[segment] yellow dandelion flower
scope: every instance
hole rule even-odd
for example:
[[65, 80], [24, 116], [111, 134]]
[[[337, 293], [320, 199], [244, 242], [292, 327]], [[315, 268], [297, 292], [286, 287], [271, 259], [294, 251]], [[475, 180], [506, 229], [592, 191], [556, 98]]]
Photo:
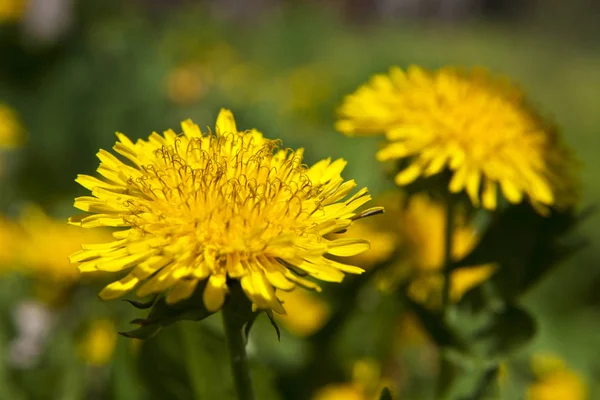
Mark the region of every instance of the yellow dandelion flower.
[[[416, 195], [409, 198], [402, 224], [405, 240], [410, 241], [407, 245], [410, 253], [410, 261], [415, 272], [415, 277], [409, 287], [409, 295], [416, 301], [434, 306], [440, 304], [443, 281], [442, 270], [444, 259], [445, 208], [424, 195]], [[455, 302], [460, 300], [466, 291], [478, 285], [490, 277], [495, 269], [493, 265], [484, 265], [456, 270], [451, 273], [450, 299]], [[457, 218], [453, 238], [452, 259], [458, 260], [467, 255], [477, 243], [478, 237], [474, 228]]]
[[[24, 137], [24, 132], [19, 118], [15, 110], [5, 105], [0, 104], [0, 148], [11, 149], [19, 146], [22, 144]], [[1, 4], [2, 0], [0, 0]]]
[[407, 185], [418, 178], [435, 175], [448, 169], [453, 173], [448, 189], [454, 193], [466, 191], [473, 204], [492, 210], [496, 208], [498, 187], [509, 202], [520, 203], [525, 195], [538, 210], [543, 211], [549, 206], [567, 207], [576, 203], [578, 190], [571, 153], [562, 142], [555, 127], [542, 119], [529, 105], [523, 93], [508, 81], [490, 76], [484, 69], [461, 70], [449, 67], [432, 72], [413, 66], [405, 72], [394, 66], [387, 75], [377, 75], [368, 83], [346, 98], [339, 110], [340, 119], [336, 128], [347, 135], [370, 134], [385, 134], [389, 142], [376, 155], [380, 161], [408, 159], [408, 166], [397, 174], [395, 180], [398, 185]]
[[9, 21], [19, 21], [23, 16], [25, 10], [26, 4], [26, 0], [0, 0], [0, 22]]
[[332, 260], [326, 256], [352, 256], [369, 248], [368, 241], [360, 239], [325, 239], [324, 235], [345, 229], [356, 219], [373, 212], [356, 213], [371, 198], [365, 187], [349, 197], [357, 183], [345, 180], [340, 175], [347, 162], [343, 160], [322, 160], [309, 168], [302, 163], [303, 150], [284, 150], [255, 130], [239, 132], [231, 111], [222, 110], [217, 119], [216, 133], [202, 133], [199, 127], [188, 120], [182, 123], [183, 134], [178, 135], [170, 129], [162, 136], [154, 132], [147, 140], [131, 141], [120, 132], [114, 149], [126, 162], [103, 150], [97, 154], [101, 162], [98, 170], [104, 180], [81, 174], [76, 181], [93, 193], [75, 200], [75, 207], [92, 214], [70, 219], [71, 223], [87, 228], [106, 226], [126, 228], [114, 233], [114, 241], [102, 244], [86, 244], [70, 258], [82, 272], [131, 270], [124, 278], [107, 286], [99, 295], [105, 299], [117, 298], [139, 286], [137, 296], [144, 296], [155, 293], [165, 293], [167, 303], [174, 303], [189, 297], [201, 281], [206, 283], [203, 293], [204, 304], [209, 311], [221, 309], [231, 280], [240, 280], [242, 289], [256, 308], [285, 312], [275, 290], [291, 290], [297, 285], [318, 290], [318, 285], [299, 275], [308, 275], [324, 281], [340, 282], [346, 273], [361, 273], [363, 269]]
[[277, 315], [277, 319], [281, 321], [285, 328], [296, 336], [303, 337], [311, 335], [323, 327], [329, 318], [330, 314], [330, 310], [327, 304], [323, 299], [316, 296], [305, 290], [300, 288], [289, 292], [281, 291], [278, 295], [279, 300], [284, 304], [286, 311], [285, 315]]
[[103, 366], [111, 360], [115, 350], [117, 341], [117, 335], [114, 323], [111, 320], [105, 319], [93, 321], [82, 341], [79, 344], [79, 355], [87, 364], [95, 366]]
[[578, 374], [568, 368], [562, 360], [554, 356], [553, 355], [536, 355], [532, 360], [532, 370], [537, 380], [527, 388], [526, 400], [584, 400], [588, 399], [588, 390], [586, 385]]

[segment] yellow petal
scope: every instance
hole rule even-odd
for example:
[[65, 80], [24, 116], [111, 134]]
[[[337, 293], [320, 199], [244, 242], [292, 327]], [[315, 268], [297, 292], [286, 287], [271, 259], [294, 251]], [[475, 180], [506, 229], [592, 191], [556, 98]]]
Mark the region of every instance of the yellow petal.
[[550, 187], [544, 179], [537, 177], [531, 181], [531, 193], [532, 191], [531, 197], [540, 202], [544, 204], [550, 205], [554, 203], [554, 196]]
[[198, 281], [189, 279], [187, 280], [181, 280], [176, 283], [173, 287], [165, 299], [168, 304], [173, 304], [186, 299], [190, 297], [193, 293], [197, 285]]
[[110, 272], [114, 272], [129, 268], [137, 264], [155, 254], [157, 250], [153, 250], [148, 252], [110, 259], [106, 260], [104, 259], [97, 263], [97, 268], [98, 270]]
[[335, 123], [335, 129], [340, 132], [345, 134], [350, 135], [354, 134], [356, 132], [356, 128], [353, 122], [349, 120], [340, 120]]
[[344, 276], [343, 272], [328, 265], [328, 263], [314, 263], [307, 260], [300, 260], [291, 264], [297, 266], [297, 268], [306, 272], [312, 276], [320, 280], [328, 282], [340, 282], [343, 280]]
[[340, 158], [336, 160], [327, 167], [320, 180], [322, 184], [329, 181], [335, 177], [339, 177], [341, 173], [347, 164], [345, 160]]
[[89, 261], [85, 262], [84, 262], [77, 265], [77, 267], [80, 273], [84, 274], [85, 273], [94, 272], [98, 271], [96, 267], [96, 265], [98, 260], [97, 259]]
[[485, 209], [491, 210], [495, 210], [497, 205], [497, 184], [489, 179], [485, 181], [484, 188], [482, 195], [482, 202]]
[[410, 150], [407, 145], [403, 142], [394, 142], [379, 150], [376, 154], [377, 160], [381, 162], [391, 160], [402, 158], [414, 153], [414, 151]]
[[223, 305], [225, 300], [225, 296], [228, 289], [226, 283], [226, 275], [211, 275], [209, 278], [203, 294], [203, 301], [208, 311], [214, 312], [219, 310]]
[[189, 138], [197, 138], [202, 137], [202, 134], [200, 129], [198, 125], [193, 123], [192, 119], [188, 119], [180, 123], [184, 134]]
[[518, 203], [522, 200], [523, 192], [510, 180], [505, 179], [500, 181], [500, 185], [505, 198], [510, 202], [514, 204]]
[[235, 120], [233, 114], [229, 109], [221, 109], [216, 122], [216, 134], [221, 135], [229, 133], [234, 133], [238, 132]]
[[360, 239], [345, 238], [343, 239], [339, 239], [329, 242], [328, 250], [327, 252], [332, 255], [339, 256], [347, 257], [356, 255], [369, 249], [370, 245], [368, 241]]
[[343, 272], [355, 274], [361, 274], [365, 271], [362, 268], [342, 263], [322, 257], [307, 257], [306, 259], [314, 264], [322, 264], [330, 266]]
[[226, 267], [228, 275], [233, 278], [239, 278], [246, 274], [246, 271], [241, 264], [240, 257], [238, 253], [229, 253], [226, 257]]
[[266, 257], [258, 257], [257, 260], [262, 268], [265, 275], [270, 284], [279, 289], [288, 291], [293, 289], [295, 286], [295, 284], [287, 279], [284, 274], [285, 270], [283, 266], [274, 260], [271, 260]]
[[447, 153], [440, 152], [429, 164], [425, 169], [424, 176], [431, 176], [440, 173], [446, 165], [448, 158]]
[[103, 181], [97, 178], [91, 176], [79, 174], [75, 180], [75, 181], [85, 188], [89, 190], [93, 190], [97, 187], [101, 187], [112, 191], [117, 193], [121, 193], [126, 190], [124, 187], [111, 184]]
[[267, 280], [262, 271], [252, 271], [250, 275], [253, 283], [252, 286], [254, 290], [254, 295], [252, 298], [259, 308], [268, 309], [272, 309], [278, 313], [284, 314], [285, 312], [278, 298], [276, 297], [274, 288]]
[[475, 170], [471, 170], [471, 171], [466, 179], [466, 189], [467, 193], [471, 200], [474, 206], [479, 207], [479, 191], [480, 187], [481, 173]]
[[136, 286], [139, 281], [140, 280], [131, 274], [130, 274], [120, 280], [110, 284], [107, 286], [99, 293], [99, 297], [105, 300], [109, 300], [114, 299], [120, 297], [130, 291]]
[[461, 191], [464, 187], [466, 183], [469, 172], [468, 166], [464, 165], [454, 173], [450, 182], [449, 187], [450, 192], [457, 193]]
[[407, 168], [397, 174], [395, 178], [395, 183], [400, 186], [406, 185], [411, 183], [415, 180], [421, 175], [422, 171], [422, 167], [415, 163], [413, 163]]
[[389, 129], [386, 133], [386, 137], [389, 141], [393, 141], [405, 139], [411, 137], [415, 137], [421, 135], [423, 132], [423, 128], [418, 126], [403, 125]]

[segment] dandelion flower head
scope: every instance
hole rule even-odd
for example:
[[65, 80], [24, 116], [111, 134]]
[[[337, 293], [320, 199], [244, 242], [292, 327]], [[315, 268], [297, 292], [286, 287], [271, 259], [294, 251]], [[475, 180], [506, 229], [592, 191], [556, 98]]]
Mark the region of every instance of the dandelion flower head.
[[527, 400], [552, 400], [556, 399], [583, 400], [589, 399], [587, 386], [579, 375], [574, 371], [567, 367], [564, 361], [553, 355], [547, 354], [536, 354], [532, 360], [532, 368], [536, 381], [527, 388], [526, 397]]
[[360, 239], [326, 239], [323, 235], [347, 229], [355, 219], [371, 214], [374, 209], [357, 212], [371, 198], [366, 188], [350, 193], [357, 185], [353, 180], [346, 181], [340, 176], [346, 161], [325, 159], [309, 167], [302, 163], [303, 150], [280, 149], [278, 141], [266, 139], [256, 130], [238, 131], [233, 115], [229, 110], [222, 110], [217, 119], [215, 132], [202, 133], [199, 127], [188, 120], [182, 123], [182, 135], [168, 129], [162, 136], [153, 132], [147, 140], [132, 141], [120, 132], [114, 149], [123, 159], [103, 150], [98, 151], [100, 179], [80, 174], [76, 181], [93, 193], [75, 200], [75, 207], [92, 214], [71, 218], [71, 223], [87, 228], [103, 226], [125, 228], [114, 232], [114, 242], [82, 245], [82, 250], [70, 256], [71, 262], [78, 262], [80, 271], [130, 271], [125, 277], [107, 286], [99, 295], [105, 299], [116, 298], [138, 287], [136, 295], [165, 294], [168, 304], [189, 298], [201, 281], [204, 285], [203, 300], [207, 310], [216, 311], [223, 305], [232, 280], [239, 281], [244, 292], [256, 308], [285, 312], [275, 290], [290, 291], [297, 285], [318, 290], [318, 286], [303, 276], [308, 275], [323, 281], [340, 282], [346, 273], [362, 273], [360, 268], [331, 260], [329, 256], [352, 256], [368, 249], [368, 241]]
[[323, 327], [330, 317], [331, 309], [325, 300], [309, 291], [298, 287], [297, 289], [289, 292], [281, 291], [278, 295], [279, 300], [285, 304], [286, 314], [282, 315], [278, 314], [277, 318], [289, 332], [299, 337], [306, 337], [313, 334]]
[[556, 128], [541, 118], [529, 105], [523, 93], [506, 79], [492, 77], [483, 69], [464, 70], [448, 67], [432, 72], [414, 66], [405, 71], [395, 67], [386, 75], [377, 75], [368, 83], [346, 98], [339, 110], [340, 117], [336, 128], [347, 135], [369, 134], [384, 134], [389, 142], [376, 154], [379, 161], [406, 159], [408, 165], [396, 175], [395, 181], [399, 185], [410, 184], [418, 178], [432, 176], [449, 169], [452, 174], [448, 189], [454, 193], [466, 191], [473, 204], [492, 210], [497, 207], [498, 187], [509, 202], [519, 204], [526, 196], [534, 207], [543, 212], [549, 206], [568, 207], [577, 201], [577, 180], [574, 176], [572, 154], [561, 141]]

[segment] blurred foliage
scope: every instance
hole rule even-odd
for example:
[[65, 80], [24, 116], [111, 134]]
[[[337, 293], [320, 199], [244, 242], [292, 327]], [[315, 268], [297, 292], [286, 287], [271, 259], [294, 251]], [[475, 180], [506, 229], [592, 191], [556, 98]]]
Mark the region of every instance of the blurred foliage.
[[[282, 139], [286, 147], [306, 147], [307, 164], [326, 157], [343, 157], [349, 160], [345, 175], [368, 187], [384, 203], [389, 200], [390, 168], [375, 162], [376, 140], [370, 138], [349, 140], [333, 130], [335, 110], [343, 97], [374, 73], [395, 65], [483, 65], [520, 81], [540, 107], [563, 127], [565, 136], [583, 162], [584, 207], [600, 199], [599, 160], [600, 48], [593, 36], [557, 35], [543, 19], [522, 22], [473, 20], [454, 23], [415, 20], [360, 22], [345, 19], [337, 8], [290, 4], [244, 16], [190, 2], [94, 1], [55, 2], [71, 25], [48, 40], [41, 40], [21, 2], [0, 1], [0, 208], [5, 216], [0, 222], [0, 354], [0, 399], [157, 399], [234, 398], [219, 318], [203, 314], [203, 309], [185, 316], [156, 299], [148, 316], [125, 303], [101, 303], [95, 296], [105, 278], [74, 279], [66, 255], [80, 240], [79, 234], [57, 228], [71, 212], [72, 197], [82, 194], [73, 181], [77, 173], [94, 173], [98, 148], [111, 148], [117, 130], [134, 139], [170, 127], [187, 118], [206, 125], [223, 105], [234, 110], [242, 126], [260, 126], [267, 137]], [[259, 315], [250, 332], [248, 346], [258, 399], [358, 399], [389, 398], [416, 399], [430, 398], [437, 373], [437, 344], [455, 346], [448, 356], [465, 378], [456, 381], [452, 391], [466, 399], [484, 382], [494, 381], [480, 398], [579, 399], [598, 397], [600, 330], [598, 289], [600, 256], [594, 245], [600, 236], [598, 216], [583, 218], [578, 210], [541, 217], [525, 205], [506, 207], [500, 214], [474, 213], [469, 227], [480, 236], [456, 256], [454, 269], [493, 264], [496, 268], [489, 279], [457, 296], [451, 330], [435, 309], [408, 295], [417, 252], [436, 260], [441, 244], [441, 216], [430, 210], [416, 222], [394, 197], [397, 207], [364, 227], [375, 248], [369, 258], [356, 261], [368, 270], [361, 277], [348, 277], [341, 287], [325, 286], [322, 294], [290, 294], [288, 315], [279, 320], [283, 328], [279, 343], [267, 315]], [[111, 336], [110, 331], [128, 331], [132, 320], [143, 325], [134, 336], [148, 338], [143, 341]], [[555, 361], [539, 363], [535, 355], [552, 353]], [[39, 204], [42, 209], [31, 215], [30, 203]], [[562, 390], [572, 397], [547, 397]], [[204, 320], [200, 322], [170, 322], [181, 319]]]

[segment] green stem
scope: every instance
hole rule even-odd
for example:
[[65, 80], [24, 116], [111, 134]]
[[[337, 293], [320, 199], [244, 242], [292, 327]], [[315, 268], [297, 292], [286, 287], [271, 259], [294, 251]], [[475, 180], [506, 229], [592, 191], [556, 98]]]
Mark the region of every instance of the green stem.
[[243, 330], [243, 321], [240, 320], [231, 306], [231, 304], [226, 304], [222, 309], [223, 323], [230, 359], [234, 383], [236, 390], [238, 400], [254, 400], [255, 398], [253, 393], [250, 372], [245, 347], [246, 345]]
[[444, 254], [443, 277], [442, 306], [442, 314], [444, 319], [447, 320], [450, 304], [451, 280], [452, 254], [454, 227], [454, 205], [450, 195], [449, 195], [447, 200], [444, 242]]
[[[446, 202], [446, 214], [444, 243], [443, 283], [441, 305], [441, 316], [444, 324], [448, 324], [451, 305], [451, 301], [450, 297], [451, 291], [451, 278], [452, 256], [454, 229], [455, 210], [453, 198], [449, 193]], [[445, 356], [445, 349], [440, 347], [439, 356], [439, 374], [436, 392], [436, 398], [443, 399], [451, 384], [453, 375], [452, 366]]]
[[467, 400], [479, 400], [485, 398], [486, 391], [492, 382], [496, 379], [498, 371], [498, 367], [496, 365], [495, 367], [487, 369], [484, 373], [478, 385], [474, 394]]
[[181, 338], [183, 343], [184, 357], [186, 365], [186, 369], [189, 375], [190, 384], [194, 395], [194, 400], [210, 399], [210, 393], [208, 393], [208, 384], [204, 378], [205, 376], [198, 354], [195, 340], [194, 342], [193, 332], [188, 324], [180, 322], [178, 324]]

